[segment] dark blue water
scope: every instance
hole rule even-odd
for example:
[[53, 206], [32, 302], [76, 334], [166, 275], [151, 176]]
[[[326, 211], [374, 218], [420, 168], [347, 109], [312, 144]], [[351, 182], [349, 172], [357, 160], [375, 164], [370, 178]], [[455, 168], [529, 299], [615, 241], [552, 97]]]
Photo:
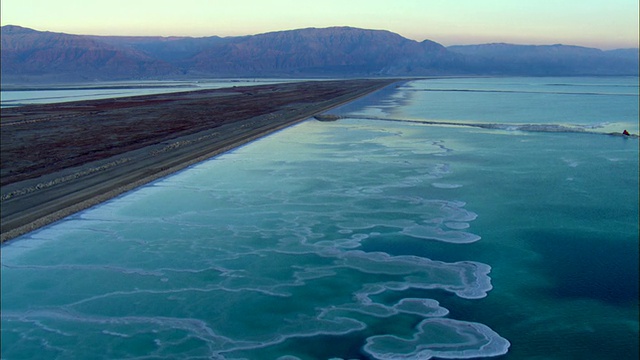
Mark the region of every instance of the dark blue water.
[[[2, 246], [2, 358], [255, 359], [322, 359], [473, 358], [495, 356], [506, 359], [638, 359], [638, 139], [601, 134], [624, 127], [632, 130], [638, 111], [633, 78], [464, 79], [415, 81], [392, 87], [334, 111], [346, 117], [334, 123], [310, 120], [200, 164]], [[523, 131], [521, 127], [476, 128], [465, 123], [573, 125], [599, 133]], [[384, 118], [426, 121], [446, 119], [457, 124], [444, 126], [388, 121]], [[541, 91], [550, 107], [537, 106]], [[593, 108], [594, 97], [609, 98]]]

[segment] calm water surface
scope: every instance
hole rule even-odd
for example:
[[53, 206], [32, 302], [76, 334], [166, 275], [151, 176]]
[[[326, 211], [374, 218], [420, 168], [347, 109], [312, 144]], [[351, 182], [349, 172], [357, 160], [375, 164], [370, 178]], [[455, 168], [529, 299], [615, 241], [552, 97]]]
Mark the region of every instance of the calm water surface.
[[[581, 132], [637, 132], [638, 78], [511, 78], [428, 80], [401, 83], [333, 111], [346, 117], [334, 123], [310, 120], [156, 182], [2, 246], [2, 359], [349, 359], [478, 358], [494, 356], [501, 359], [638, 359], [638, 139]], [[385, 120], [449, 121], [455, 125], [438, 126]], [[540, 132], [522, 131], [522, 124], [547, 125]], [[459, 125], [479, 123], [510, 125], [487, 129]], [[573, 132], [554, 132], [558, 126], [570, 126]]]
[[38, 86], [27, 88], [14, 87], [6, 86], [0, 93], [0, 107], [13, 107], [36, 104], [61, 103], [75, 101], [104, 99], [134, 96], [159, 94], [222, 88], [237, 86], [253, 86], [295, 81], [297, 80], [269, 79], [237, 79], [233, 80], [216, 79], [212, 80], [190, 81], [156, 81], [134, 82], [97, 82], [93, 84], [70, 85]]

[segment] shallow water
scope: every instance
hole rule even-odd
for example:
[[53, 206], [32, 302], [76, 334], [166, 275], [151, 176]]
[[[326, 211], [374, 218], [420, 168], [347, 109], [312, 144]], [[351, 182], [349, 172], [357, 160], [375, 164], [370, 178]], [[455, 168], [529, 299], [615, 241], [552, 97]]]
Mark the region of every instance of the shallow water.
[[247, 79], [216, 79], [212, 80], [190, 81], [171, 81], [119, 82], [97, 82], [92, 84], [36, 86], [29, 88], [17, 88], [5, 87], [0, 93], [0, 107], [15, 107], [33, 104], [61, 103], [75, 101], [105, 99], [135, 96], [160, 94], [211, 89], [225, 88], [237, 86], [253, 86], [295, 81], [297, 80], [267, 79], [253, 80]]
[[[495, 118], [482, 112], [461, 92], [413, 91], [427, 88], [519, 89], [519, 93], [475, 92], [487, 103], [520, 103], [524, 119], [536, 119], [521, 92], [539, 90], [541, 79], [418, 80], [387, 89], [333, 111], [348, 118], [335, 122], [307, 121], [153, 183], [2, 246], [2, 358], [149, 358], [306, 359], [467, 358], [497, 355], [505, 359], [634, 359], [638, 357], [638, 140], [597, 134], [536, 132], [427, 125], [379, 120], [384, 118], [439, 119], [438, 102], [448, 95], [461, 116], [450, 110], [448, 120], [484, 122]], [[604, 79], [549, 79], [545, 82], [575, 87], [571, 92], [594, 92], [589, 86]], [[602, 123], [600, 115], [580, 116], [582, 125]], [[629, 111], [637, 113], [637, 98], [627, 97]], [[542, 110], [539, 123], [556, 124]], [[625, 127], [630, 118], [621, 116], [615, 123]], [[496, 94], [518, 98], [496, 100]], [[507, 122], [506, 117], [488, 121]]]

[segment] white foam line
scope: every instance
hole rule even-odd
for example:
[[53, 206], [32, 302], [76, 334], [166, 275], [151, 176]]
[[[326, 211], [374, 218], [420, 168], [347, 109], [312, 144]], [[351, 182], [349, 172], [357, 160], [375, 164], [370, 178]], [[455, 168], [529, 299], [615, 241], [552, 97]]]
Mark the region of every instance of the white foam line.
[[346, 118], [368, 120], [387, 121], [412, 123], [426, 125], [444, 125], [449, 126], [472, 127], [493, 130], [520, 131], [527, 132], [562, 133], [578, 133], [604, 135], [610, 135], [612, 134], [602, 132], [590, 131], [582, 125], [576, 125], [546, 124], [520, 124], [498, 123], [486, 123], [462, 122], [448, 121], [404, 119], [369, 116], [353, 115], [349, 115], [341, 116], [341, 118]]
[[107, 265], [103, 266], [93, 265], [11, 265], [3, 264], [3, 267], [10, 269], [34, 269], [47, 271], [50, 270], [78, 270], [85, 271], [89, 270], [110, 271], [126, 274], [133, 274], [145, 276], [161, 276], [165, 275], [159, 270], [151, 271], [141, 269], [127, 268]]
[[[375, 358], [380, 360], [403, 359], [430, 359], [434, 357], [446, 359], [464, 359], [480, 357], [488, 357], [506, 354], [510, 346], [509, 342], [485, 325], [479, 323], [460, 321], [444, 318], [429, 318], [424, 320], [416, 327], [416, 331], [410, 339], [403, 338], [393, 335], [378, 335], [369, 337], [363, 350]], [[458, 342], [450, 343], [433, 343], [427, 331], [428, 327], [434, 328], [428, 331], [432, 333], [439, 331], [442, 326], [449, 329], [453, 329], [459, 336]], [[398, 353], [398, 349], [403, 349], [403, 353]], [[414, 349], [407, 353], [410, 348]]]

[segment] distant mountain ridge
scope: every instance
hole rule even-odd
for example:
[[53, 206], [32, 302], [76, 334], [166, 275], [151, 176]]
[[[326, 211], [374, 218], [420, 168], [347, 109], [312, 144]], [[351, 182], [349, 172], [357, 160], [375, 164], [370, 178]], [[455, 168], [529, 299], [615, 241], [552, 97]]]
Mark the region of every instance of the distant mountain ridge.
[[236, 37], [138, 37], [77, 35], [38, 31], [17, 26], [8, 25], [0, 28], [2, 83], [115, 80], [172, 79], [207, 77], [363, 77], [386, 76], [473, 75], [638, 75], [638, 49], [624, 49], [609, 51], [582, 47], [561, 45], [536, 46], [503, 44], [493, 44], [445, 47], [430, 40], [419, 42], [385, 30], [371, 30], [348, 27], [310, 28]]
[[599, 49], [559, 44], [551, 45], [518, 45], [498, 43], [478, 45], [456, 46], [447, 47], [449, 50], [460, 54], [466, 55], [470, 62], [469, 67], [479, 73], [514, 74], [536, 75], [540, 76], [551, 75], [638, 75], [638, 49], [621, 49], [609, 51], [603, 51]]
[[20, 79], [36, 79], [40, 78], [54, 81], [103, 79], [118, 78], [150, 78], [158, 76], [168, 76], [180, 74], [178, 70], [171, 64], [157, 59], [150, 55], [132, 48], [127, 48], [95, 39], [89, 36], [76, 35], [48, 32], [42, 32], [14, 26], [2, 26], [1, 31], [1, 70], [4, 83], [6, 77]]

